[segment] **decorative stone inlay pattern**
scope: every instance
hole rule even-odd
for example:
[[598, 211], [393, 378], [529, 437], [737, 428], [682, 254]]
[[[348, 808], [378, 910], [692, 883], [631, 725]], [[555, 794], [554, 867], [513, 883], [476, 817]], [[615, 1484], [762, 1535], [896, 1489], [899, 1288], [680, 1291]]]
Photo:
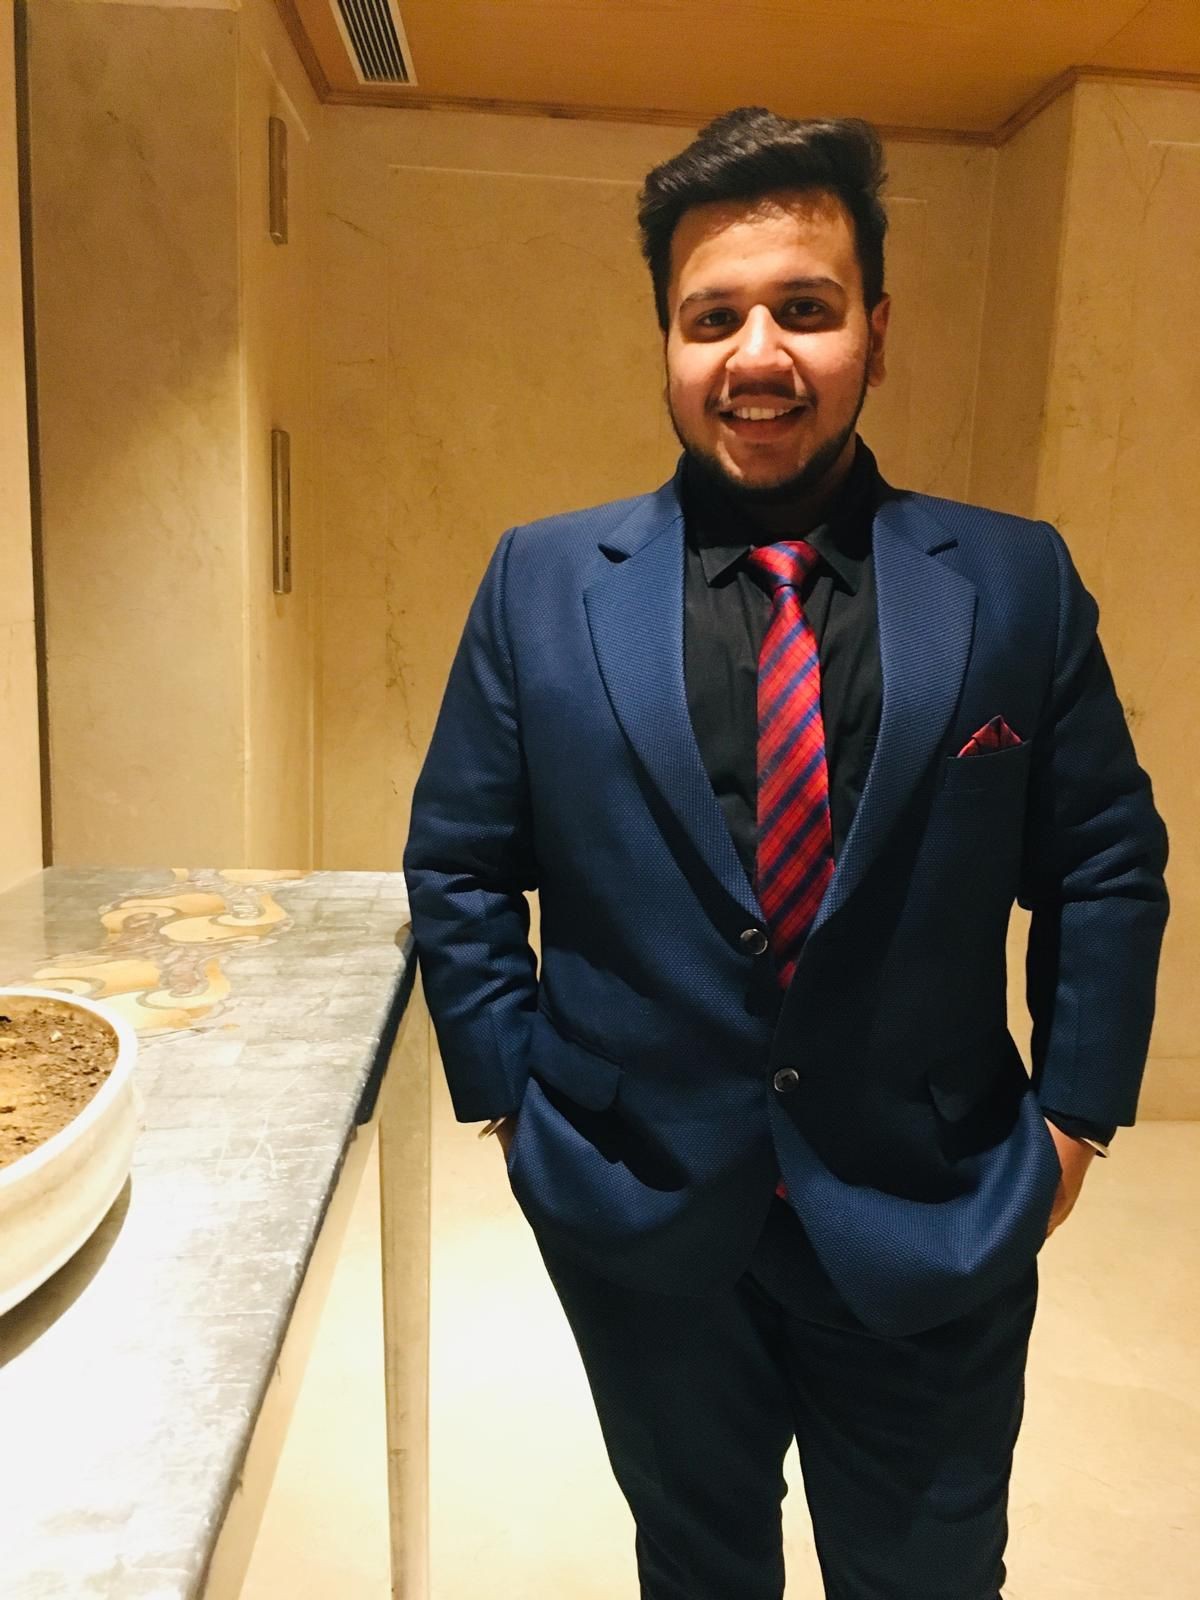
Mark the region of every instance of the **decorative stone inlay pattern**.
[[301, 872], [176, 868], [171, 870], [177, 886], [173, 892], [130, 894], [99, 910], [99, 918], [108, 936], [104, 944], [68, 957], [59, 957], [32, 974], [38, 985], [109, 1002], [144, 1036], [186, 1027], [216, 1010], [229, 996], [232, 984], [214, 947], [261, 943], [287, 930], [291, 921], [264, 884], [303, 879]]

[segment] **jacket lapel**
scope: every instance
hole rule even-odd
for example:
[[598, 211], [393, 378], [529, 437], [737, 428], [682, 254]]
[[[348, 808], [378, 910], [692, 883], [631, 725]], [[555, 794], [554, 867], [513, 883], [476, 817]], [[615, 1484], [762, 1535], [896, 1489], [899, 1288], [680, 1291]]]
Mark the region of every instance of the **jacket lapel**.
[[882, 502], [874, 520], [873, 541], [883, 685], [882, 711], [876, 749], [856, 814], [809, 938], [847, 902], [885, 842], [941, 744], [960, 694], [973, 638], [977, 594], [972, 584], [935, 555], [957, 542], [908, 495], [896, 494]]
[[593, 646], [611, 706], [635, 755], [700, 858], [749, 921], [762, 921], [762, 914], [741, 863], [697, 746], [687, 705], [684, 669], [684, 529], [676, 485], [674, 480], [641, 504], [601, 545], [610, 562], [584, 593], [585, 607]]
[[[610, 562], [585, 591], [584, 602], [593, 646], [612, 708], [633, 751], [687, 838], [731, 900], [754, 922], [763, 915], [734, 846], [695, 740], [686, 701], [683, 631], [684, 529], [675, 480], [638, 505], [601, 546]], [[887, 839], [940, 746], [958, 700], [971, 649], [977, 597], [972, 584], [937, 557], [956, 541], [907, 494], [894, 494], [882, 501], [874, 520], [873, 543], [884, 698], [877, 745], [859, 806], [810, 936], [846, 904]]]

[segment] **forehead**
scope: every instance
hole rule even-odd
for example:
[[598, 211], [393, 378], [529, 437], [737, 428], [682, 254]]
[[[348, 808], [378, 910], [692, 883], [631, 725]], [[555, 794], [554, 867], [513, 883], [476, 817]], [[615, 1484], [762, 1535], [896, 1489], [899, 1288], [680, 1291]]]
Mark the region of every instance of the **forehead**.
[[852, 221], [842, 202], [830, 192], [783, 190], [750, 200], [711, 202], [691, 208], [680, 217], [671, 241], [669, 297], [674, 305], [681, 295], [711, 285], [731, 288], [748, 288], [761, 278], [813, 275], [831, 276], [851, 293], [862, 286]]

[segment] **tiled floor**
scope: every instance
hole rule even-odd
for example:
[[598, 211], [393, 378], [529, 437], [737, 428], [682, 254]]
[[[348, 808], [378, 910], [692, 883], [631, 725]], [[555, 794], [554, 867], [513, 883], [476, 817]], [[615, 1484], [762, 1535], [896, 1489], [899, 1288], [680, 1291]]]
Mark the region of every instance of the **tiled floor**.
[[[1149, 1123], [1121, 1136], [1111, 1162], [1094, 1164], [1081, 1206], [1043, 1252], [1041, 1305], [1031, 1359], [1027, 1410], [1012, 1492], [1009, 1600], [1181, 1600], [1194, 1593], [1200, 1558], [1200, 1124]], [[523, 1220], [509, 1196], [499, 1148], [454, 1125], [441, 1086], [435, 1107], [431, 1486], [432, 1600], [635, 1600], [631, 1521], [611, 1480], [577, 1356]], [[388, 1595], [378, 1297], [372, 1273], [378, 1245], [376, 1195], [368, 1185], [356, 1210], [243, 1596], [247, 1600], [379, 1600]], [[787, 1476], [797, 1486], [785, 1506], [790, 1600], [818, 1600], [820, 1594], [794, 1458]]]

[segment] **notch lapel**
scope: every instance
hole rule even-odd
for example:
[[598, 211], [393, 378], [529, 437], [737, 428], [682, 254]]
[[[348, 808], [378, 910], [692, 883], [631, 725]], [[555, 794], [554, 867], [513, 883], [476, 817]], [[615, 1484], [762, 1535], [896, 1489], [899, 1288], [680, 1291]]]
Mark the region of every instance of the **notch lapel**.
[[882, 712], [876, 748], [856, 814], [828, 889], [810, 931], [810, 938], [846, 903], [886, 841], [938, 749], [959, 698], [973, 639], [977, 592], [972, 584], [930, 552], [954, 545], [954, 539], [909, 496], [898, 495], [881, 503], [874, 520], [873, 541], [883, 685]]
[[[667, 484], [603, 542], [610, 563], [585, 591], [584, 601], [593, 647], [612, 708], [638, 761], [717, 882], [748, 919], [763, 924], [763, 914], [741, 864], [698, 749], [687, 708], [683, 640], [684, 523], [674, 484]], [[883, 695], [878, 741], [861, 800], [809, 938], [846, 904], [886, 841], [938, 749], [959, 698], [972, 644], [977, 596], [973, 585], [932, 553], [953, 545], [953, 538], [908, 495], [885, 499], [876, 514], [873, 535]]]
[[762, 923], [763, 917], [735, 847], [697, 745], [688, 710], [684, 670], [684, 535], [682, 514], [674, 483], [665, 486], [603, 542], [610, 563], [585, 591], [584, 600], [592, 644], [613, 711], [635, 755], [702, 861], [747, 920]]

